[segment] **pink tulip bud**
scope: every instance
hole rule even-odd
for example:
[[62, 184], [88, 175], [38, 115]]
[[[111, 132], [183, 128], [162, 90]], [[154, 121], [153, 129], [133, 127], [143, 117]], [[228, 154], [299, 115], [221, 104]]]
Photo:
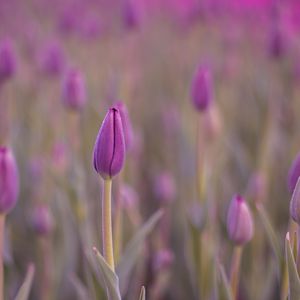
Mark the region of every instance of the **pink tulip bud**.
[[50, 210], [48, 206], [44, 204], [40, 204], [35, 207], [34, 208], [31, 217], [31, 224], [34, 231], [39, 235], [45, 236], [46, 235], [50, 234], [52, 231], [54, 226], [53, 217]]
[[238, 245], [244, 245], [252, 239], [253, 235], [254, 227], [251, 213], [248, 206], [244, 200], [240, 195], [235, 195], [231, 201], [228, 212], [227, 219], [227, 229], [229, 237], [232, 241]]
[[176, 188], [175, 184], [174, 179], [170, 173], [168, 172], [161, 172], [155, 179], [154, 186], [154, 190], [155, 194], [159, 201], [163, 202], [164, 203], [169, 203], [173, 201], [176, 195]]
[[212, 101], [213, 95], [212, 77], [210, 69], [206, 66], [200, 65], [202, 66], [199, 66], [194, 77], [192, 84], [191, 90], [191, 94], [192, 102], [196, 110], [201, 111], [205, 111], [210, 105]]
[[0, 147], [0, 214], [6, 214], [12, 210], [16, 204], [19, 191], [19, 178], [17, 166], [15, 159], [10, 149], [4, 147]]
[[63, 82], [62, 93], [62, 98], [64, 105], [72, 110], [79, 111], [84, 107], [84, 106], [86, 102], [86, 96], [85, 81], [83, 76], [80, 71], [75, 69], [72, 69], [67, 72]]
[[1, 83], [12, 77], [15, 74], [16, 70], [16, 57], [15, 50], [11, 41], [9, 40], [4, 40], [0, 45], [0, 83]]
[[109, 179], [118, 174], [121, 170], [123, 166], [125, 158], [125, 142], [123, 129], [121, 116], [119, 110], [115, 107], [109, 108], [109, 110], [102, 124], [97, 137], [94, 148], [94, 167], [97, 172], [105, 179]]

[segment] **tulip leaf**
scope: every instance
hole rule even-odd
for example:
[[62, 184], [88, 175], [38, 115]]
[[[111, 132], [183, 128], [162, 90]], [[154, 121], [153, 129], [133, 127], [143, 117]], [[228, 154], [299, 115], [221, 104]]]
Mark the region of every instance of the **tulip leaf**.
[[296, 265], [295, 260], [292, 249], [289, 236], [289, 233], [287, 233], [285, 244], [286, 258], [286, 262], [288, 271], [289, 287], [289, 295], [288, 299], [291, 300], [299, 300], [300, 290], [300, 281]]
[[146, 300], [146, 293], [145, 288], [146, 287], [142, 286], [139, 298], [139, 300]]
[[218, 270], [218, 289], [219, 295], [218, 299], [221, 300], [233, 300], [232, 294], [229, 282], [224, 270], [224, 267], [220, 264], [219, 263]]
[[122, 294], [126, 291], [127, 281], [138, 257], [143, 245], [144, 241], [149, 233], [150, 233], [158, 221], [161, 217], [164, 211], [159, 210], [149, 218], [146, 222], [141, 228], [133, 237], [126, 247], [123, 254], [117, 267], [117, 273], [120, 279], [120, 289]]
[[29, 299], [29, 296], [35, 271], [35, 269], [34, 264], [30, 264], [27, 269], [25, 279], [18, 292], [15, 298], [15, 300], [25, 300]]
[[119, 287], [119, 280], [117, 275], [116, 274], [110, 267], [107, 263], [104, 258], [97, 249], [98, 248], [94, 247], [93, 250], [99, 263], [100, 270], [103, 276], [105, 285], [109, 296], [108, 298], [111, 300], [121, 300], [120, 292]]

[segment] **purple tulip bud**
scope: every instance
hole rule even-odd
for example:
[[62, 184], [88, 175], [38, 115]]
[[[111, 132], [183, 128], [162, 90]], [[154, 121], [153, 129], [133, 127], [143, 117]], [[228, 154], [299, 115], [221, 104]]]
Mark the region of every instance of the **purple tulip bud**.
[[40, 65], [41, 71], [48, 75], [53, 76], [55, 76], [60, 75], [64, 68], [65, 64], [65, 59], [63, 51], [58, 42], [52, 42], [46, 46], [41, 54], [40, 61]]
[[294, 190], [298, 179], [300, 175], [300, 151], [292, 163], [288, 173], [288, 187], [290, 194], [292, 194]]
[[12, 77], [15, 73], [16, 69], [16, 56], [14, 48], [12, 43], [10, 40], [6, 40], [1, 43], [0, 48], [0, 83], [1, 83]]
[[31, 224], [34, 231], [39, 235], [45, 236], [46, 235], [50, 234], [52, 231], [54, 226], [53, 217], [50, 210], [48, 206], [44, 204], [40, 204], [36, 206], [35, 206], [32, 213], [31, 218]]
[[137, 193], [134, 189], [134, 188], [128, 185], [124, 184], [121, 188], [121, 192], [122, 206], [126, 208], [130, 208], [134, 207], [138, 204], [139, 200], [138, 200], [139, 198]]
[[283, 56], [285, 52], [286, 48], [286, 46], [283, 35], [282, 34], [279, 30], [278, 28], [274, 28], [271, 32], [269, 43], [269, 53], [271, 57], [275, 58], [279, 58]]
[[298, 178], [295, 188], [293, 192], [292, 197], [290, 203], [290, 214], [292, 218], [296, 223], [300, 225], [300, 179]]
[[126, 150], [128, 151], [130, 150], [132, 146], [133, 139], [134, 133], [133, 135], [133, 130], [129, 115], [126, 105], [123, 102], [119, 101], [115, 104], [115, 107], [119, 110], [122, 122], [123, 129], [125, 141]]
[[139, 23], [139, 16], [136, 7], [131, 1], [126, 1], [123, 7], [123, 18], [124, 26], [129, 29], [132, 29], [138, 27]]
[[168, 172], [162, 172], [162, 173], [158, 175], [155, 179], [154, 186], [154, 191], [156, 196], [161, 202], [165, 203], [169, 203], [173, 201], [176, 195], [176, 188], [175, 184], [174, 179], [170, 173]]
[[232, 241], [238, 245], [244, 245], [252, 239], [253, 235], [253, 222], [251, 213], [248, 206], [244, 200], [240, 195], [235, 195], [231, 201], [228, 212], [227, 219], [227, 229], [229, 237]]
[[200, 65], [197, 70], [192, 83], [191, 92], [191, 96], [194, 107], [199, 111], [204, 111], [208, 108], [212, 101], [213, 95], [212, 81], [212, 77], [210, 69], [206, 66]]
[[17, 165], [14, 157], [12, 153], [8, 148], [4, 147], [0, 147], [0, 212], [1, 214], [10, 212], [14, 207], [16, 203], [19, 192], [19, 179]]
[[166, 269], [170, 267], [174, 260], [174, 255], [172, 251], [168, 249], [163, 249], [159, 251], [155, 255], [153, 263], [153, 267], [155, 271], [161, 271]]
[[102, 124], [95, 142], [94, 151], [94, 168], [104, 179], [108, 179], [114, 176], [120, 172], [123, 166], [125, 157], [125, 142], [123, 129], [121, 115], [119, 111], [116, 107], [109, 108], [109, 110]]
[[79, 70], [73, 69], [68, 71], [63, 81], [62, 94], [63, 103], [69, 108], [73, 110], [77, 111], [81, 110], [84, 106], [86, 102], [86, 95], [85, 82], [84, 78], [82, 74]]

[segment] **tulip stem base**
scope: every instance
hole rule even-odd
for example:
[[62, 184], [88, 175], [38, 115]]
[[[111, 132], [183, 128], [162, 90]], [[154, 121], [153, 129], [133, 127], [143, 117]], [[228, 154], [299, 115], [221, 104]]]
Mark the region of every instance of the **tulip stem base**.
[[4, 214], [0, 214], [0, 300], [3, 300], [4, 298], [4, 274], [3, 257], [3, 252], [4, 236], [5, 220], [5, 216]]
[[232, 260], [231, 264], [230, 281], [231, 288], [232, 292], [232, 298], [235, 300], [236, 300], [238, 295], [239, 275], [240, 267], [242, 252], [242, 246], [235, 246], [234, 248]]
[[112, 231], [112, 226], [111, 203], [111, 194], [112, 180], [110, 179], [106, 179], [105, 181], [104, 179], [104, 184], [102, 202], [102, 235], [103, 249], [104, 257], [108, 264], [114, 272], [115, 267], [114, 262], [113, 244]]

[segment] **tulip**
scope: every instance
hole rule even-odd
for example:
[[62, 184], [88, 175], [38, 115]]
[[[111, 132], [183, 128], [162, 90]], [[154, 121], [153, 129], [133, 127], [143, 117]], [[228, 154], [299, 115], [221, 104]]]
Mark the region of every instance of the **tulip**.
[[248, 207], [244, 199], [239, 195], [235, 195], [230, 204], [227, 217], [227, 229], [229, 237], [235, 244], [233, 256], [231, 266], [231, 271], [230, 280], [233, 298], [233, 299], [237, 299], [236, 297], [238, 289], [239, 275], [240, 264], [242, 253], [242, 247], [253, 238], [253, 223], [252, 216]]
[[125, 142], [122, 121], [120, 111], [115, 107], [109, 108], [109, 110], [103, 122], [98, 134], [94, 148], [94, 168], [100, 175], [104, 180], [109, 179], [118, 174], [121, 170], [123, 166], [125, 157]]
[[102, 229], [103, 247], [104, 257], [113, 271], [114, 269], [114, 260], [113, 243], [112, 230], [111, 207], [111, 199], [112, 177], [118, 174], [121, 170], [123, 166], [125, 157], [125, 141], [121, 116], [120, 112], [116, 107], [112, 107], [108, 111], [97, 136], [94, 148], [94, 168], [104, 180], [104, 185], [102, 201]]
[[19, 180], [17, 167], [15, 159], [10, 149], [4, 147], [0, 147], [0, 214], [7, 214], [13, 209], [16, 204], [19, 191]]
[[0, 48], [0, 83], [1, 83], [12, 77], [15, 73], [16, 69], [16, 56], [14, 48], [12, 43], [10, 40], [6, 40], [1, 43]]
[[288, 173], [288, 187], [289, 191], [291, 194], [293, 193], [298, 179], [300, 175], [300, 151], [292, 163]]
[[52, 232], [54, 223], [53, 222], [53, 217], [50, 210], [48, 206], [44, 204], [40, 204], [35, 207], [34, 208], [31, 217], [31, 224], [33, 229], [38, 235], [42, 236], [46, 236], [50, 234]]
[[62, 99], [65, 106], [75, 111], [80, 111], [84, 106], [86, 102], [86, 96], [85, 81], [83, 76], [80, 71], [75, 69], [72, 69], [67, 72], [63, 82], [62, 93]]
[[173, 201], [175, 197], [176, 193], [176, 188], [175, 184], [174, 179], [170, 173], [166, 172], [162, 172], [155, 178], [154, 187], [154, 191], [157, 198], [164, 203], [169, 203]]
[[0, 147], [0, 299], [3, 299], [3, 239], [5, 224], [5, 218], [6, 214], [12, 210], [16, 204], [19, 191], [19, 182], [18, 171], [15, 159], [10, 149], [4, 147]]
[[227, 227], [229, 238], [237, 245], [243, 245], [250, 241], [253, 235], [253, 223], [252, 216], [248, 207], [245, 201], [240, 195], [236, 195], [232, 200], [228, 211], [227, 220]]
[[212, 77], [210, 69], [206, 66], [200, 65], [197, 70], [192, 83], [191, 92], [191, 96], [192, 102], [194, 106], [197, 111], [205, 111], [210, 105], [212, 101], [213, 95]]
[[59, 43], [55, 42], [51, 42], [44, 48], [41, 54], [40, 61], [40, 68], [42, 72], [50, 76], [55, 76], [60, 75], [64, 68], [65, 64], [65, 60], [64, 53]]
[[133, 140], [134, 135], [132, 126], [128, 111], [126, 106], [123, 102], [119, 101], [115, 104], [115, 107], [119, 110], [123, 128], [125, 142], [126, 150], [128, 151], [130, 150], [132, 146]]

